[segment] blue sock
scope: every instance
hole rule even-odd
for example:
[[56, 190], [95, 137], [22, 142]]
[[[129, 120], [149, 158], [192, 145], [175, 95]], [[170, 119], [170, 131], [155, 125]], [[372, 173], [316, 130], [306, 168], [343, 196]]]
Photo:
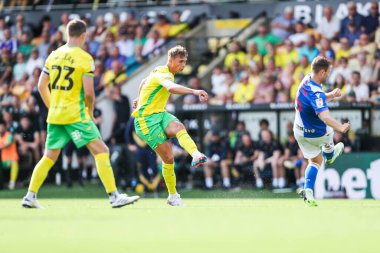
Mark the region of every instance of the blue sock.
[[323, 151], [322, 153], [324, 157], [328, 160], [331, 160], [333, 157], [334, 153], [334, 149], [333, 148], [332, 152], [328, 153]]
[[307, 168], [306, 167], [305, 176], [305, 183], [304, 187], [305, 189], [309, 189], [314, 190], [314, 187], [318, 171], [318, 167], [314, 164], [309, 164]]

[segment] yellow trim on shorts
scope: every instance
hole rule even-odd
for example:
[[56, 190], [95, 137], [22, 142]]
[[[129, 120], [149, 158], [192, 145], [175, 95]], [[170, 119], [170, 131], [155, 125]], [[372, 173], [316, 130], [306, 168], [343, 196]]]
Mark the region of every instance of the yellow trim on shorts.
[[141, 130], [143, 134], [145, 134], [149, 133], [149, 129], [148, 128], [145, 119], [144, 121], [144, 117], [138, 117], [137, 119]]

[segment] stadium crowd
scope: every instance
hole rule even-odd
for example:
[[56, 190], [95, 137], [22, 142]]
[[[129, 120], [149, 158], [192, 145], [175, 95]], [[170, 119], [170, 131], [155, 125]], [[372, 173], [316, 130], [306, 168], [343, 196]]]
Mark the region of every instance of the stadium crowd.
[[[210, 85], [204, 85], [198, 77], [191, 78], [188, 85], [194, 88], [203, 88], [211, 92], [210, 104], [247, 103], [259, 104], [289, 102], [294, 101], [298, 84], [310, 70], [310, 63], [315, 56], [322, 55], [331, 60], [333, 67], [325, 90], [331, 90], [338, 87], [344, 91], [340, 101], [367, 101], [380, 104], [379, 72], [380, 68], [380, 53], [377, 48], [380, 43], [379, 15], [377, 2], [372, 3], [370, 13], [366, 18], [357, 13], [355, 3], [348, 3], [349, 15], [341, 21], [335, 19], [331, 6], [325, 6], [323, 21], [314, 28], [293, 17], [293, 9], [287, 8], [268, 25], [261, 25], [256, 35], [246, 41], [235, 41], [228, 45], [228, 52], [223, 65], [215, 68], [212, 75]], [[162, 186], [156, 155], [134, 132], [129, 99], [121, 93], [120, 86], [127, 82], [128, 76], [152, 57], [161, 53], [166, 41], [181, 34], [188, 29], [188, 24], [181, 22], [181, 13], [177, 11], [170, 16], [158, 15], [154, 25], [148, 16], [143, 16], [139, 19], [131, 12], [124, 21], [115, 14], [109, 23], [100, 15], [93, 25], [88, 17], [83, 17], [90, 27], [85, 49], [95, 58], [95, 91], [98, 96], [105, 96], [113, 101], [115, 118], [111, 137], [106, 141], [111, 147], [111, 160], [120, 185], [124, 187], [129, 186], [156, 192]], [[17, 176], [20, 167], [19, 185], [23, 185], [30, 178], [31, 170], [42, 154], [46, 137], [46, 122], [47, 111], [40, 97], [36, 86], [44, 61], [51, 51], [65, 43], [65, 27], [69, 20], [69, 13], [63, 13], [58, 28], [53, 25], [49, 16], [42, 17], [40, 28], [27, 25], [21, 13], [10, 23], [0, 16], [0, 104], [2, 115], [0, 123], [0, 146], [3, 156], [0, 181], [5, 183], [3, 175], [9, 175], [9, 189], [15, 188]], [[294, 139], [291, 124], [287, 130], [288, 136], [285, 140], [279, 140], [269, 129], [269, 122], [264, 118], [260, 123], [260, 135], [253, 138], [246, 129], [244, 122], [237, 122], [233, 128], [225, 132], [211, 128], [202, 141], [206, 147], [206, 154], [210, 159], [201, 171], [189, 167], [189, 158], [173, 139], [173, 145], [179, 184], [188, 185], [190, 178], [194, 182], [199, 174], [206, 189], [213, 189], [215, 180], [226, 189], [240, 185], [243, 181], [254, 182], [257, 188], [268, 186], [278, 188], [302, 186], [305, 163]], [[62, 161], [55, 168], [55, 182], [60, 184], [62, 175], [66, 184], [70, 187], [74, 177], [83, 186], [83, 179], [96, 179], [96, 171], [86, 149], [74, 152], [75, 148], [70, 143], [64, 151]], [[336, 133], [335, 138], [345, 143], [347, 153], [356, 150], [348, 137]], [[183, 103], [188, 104], [198, 103], [196, 96], [188, 95], [183, 98]], [[98, 125], [101, 121], [101, 111], [97, 109], [95, 117]], [[75, 170], [77, 175], [71, 175]]]

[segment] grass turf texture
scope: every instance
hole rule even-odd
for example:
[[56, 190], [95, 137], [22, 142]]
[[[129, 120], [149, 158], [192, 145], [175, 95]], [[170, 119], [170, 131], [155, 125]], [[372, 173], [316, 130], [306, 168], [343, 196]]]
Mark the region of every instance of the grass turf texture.
[[[79, 252], [77, 253], [160, 252], [202, 253], [207, 252], [293, 252], [378, 252], [378, 243], [380, 232], [380, 202], [373, 200], [320, 200], [318, 208], [309, 208], [299, 199], [277, 198], [291, 195], [283, 195], [247, 190], [236, 192], [223, 192], [181, 191], [187, 207], [181, 208], [174, 208], [166, 205], [165, 199], [141, 199], [137, 204], [119, 209], [111, 209], [100, 187], [88, 187], [83, 190], [52, 187], [46, 186], [41, 191], [40, 200], [45, 209], [41, 210], [21, 209], [21, 197], [26, 190], [11, 191], [0, 191], [0, 252], [9, 253], [17, 252], [60, 253]], [[60, 197], [78, 196], [75, 200]], [[237, 199], [223, 198], [233, 196]]]

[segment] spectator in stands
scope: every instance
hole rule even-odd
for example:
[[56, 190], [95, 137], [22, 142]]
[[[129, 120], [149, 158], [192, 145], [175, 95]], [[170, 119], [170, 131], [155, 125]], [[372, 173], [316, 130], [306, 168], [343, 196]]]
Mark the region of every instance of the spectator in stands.
[[305, 32], [305, 25], [302, 21], [298, 21], [295, 25], [295, 33], [291, 34], [288, 38], [293, 44], [294, 46], [298, 48], [303, 46], [304, 45], [305, 45], [309, 38], [309, 34]]
[[297, 63], [299, 60], [299, 55], [298, 50], [295, 49], [293, 43], [289, 40], [285, 40], [284, 43], [284, 47], [279, 48], [278, 51], [277, 56], [276, 65], [284, 69], [288, 67], [290, 62], [292, 62]]
[[113, 60], [111, 65], [111, 69], [106, 71], [101, 82], [101, 86], [104, 87], [118, 86], [123, 84], [125, 83], [127, 79], [127, 75], [125, 74], [125, 70], [122, 63], [121, 63], [117, 60]]
[[61, 23], [59, 27], [58, 26], [58, 30], [62, 35], [63, 41], [67, 41], [66, 29], [67, 25], [70, 20], [69, 18], [69, 14], [66, 12], [61, 15]]
[[278, 16], [273, 20], [271, 25], [272, 27], [272, 33], [276, 36], [283, 40], [287, 39], [290, 34], [294, 31], [294, 26], [296, 22], [294, 18], [293, 11], [292, 7], [289, 6], [284, 9], [284, 13], [283, 16]]
[[10, 85], [9, 83], [2, 83], [0, 87], [1, 87], [0, 98], [0, 109], [5, 109], [11, 106], [12, 105], [14, 96], [13, 95], [11, 92]]
[[350, 46], [354, 46], [357, 42], [360, 37], [360, 35], [363, 33], [355, 27], [355, 25], [354, 21], [350, 21], [348, 24], [348, 28], [346, 32], [341, 35], [341, 39], [343, 37], [347, 37], [349, 41]]
[[247, 41], [248, 44], [252, 42], [256, 42], [260, 55], [264, 55], [267, 53], [266, 44], [269, 44], [276, 45], [280, 43], [282, 38], [272, 33], [269, 33], [266, 25], [260, 25], [258, 29], [258, 35], [255, 36]]
[[236, 60], [238, 61], [240, 66], [245, 66], [246, 64], [246, 55], [241, 49], [239, 43], [235, 41], [236, 42], [232, 42], [229, 46], [229, 51], [230, 51], [227, 55], [224, 62], [225, 67], [226, 67], [229, 69], [233, 68], [232, 67], [233, 61]]
[[87, 36], [87, 40], [86, 42], [88, 45], [89, 49], [89, 53], [94, 57], [96, 57], [98, 51], [100, 47], [100, 42], [97, 40], [95, 40], [95, 33], [94, 31], [90, 31]]
[[50, 35], [48, 30], [46, 29], [42, 31], [41, 36], [41, 40], [37, 47], [39, 54], [40, 57], [44, 60], [46, 60], [48, 56], [48, 52], [50, 45], [50, 39], [52, 35]]
[[4, 33], [7, 28], [7, 26], [5, 20], [3, 16], [0, 16], [0, 43], [4, 41], [5, 41], [5, 35]]
[[321, 20], [318, 24], [317, 30], [318, 32], [319, 37], [328, 39], [329, 40], [333, 40], [337, 39], [339, 34], [340, 28], [340, 22], [338, 18], [334, 16], [333, 10], [332, 6], [328, 5], [325, 5], [323, 11], [323, 16]]
[[352, 70], [356, 70], [356, 71], [360, 72], [361, 77], [361, 81], [367, 84], [370, 84], [371, 82], [372, 73], [373, 69], [372, 68], [367, 62], [366, 54], [364, 53], [360, 53], [357, 55], [357, 59], [359, 63], [357, 67], [352, 68]]
[[[14, 135], [9, 131], [7, 129], [5, 122], [0, 118], [0, 161], [2, 164], [0, 170], [10, 169], [10, 178], [8, 188], [12, 190], [14, 189], [16, 184], [19, 168], [18, 162], [19, 158], [17, 151], [16, 142], [14, 139]], [[3, 182], [0, 182], [0, 187], [2, 187]], [[0, 174], [4, 172], [0, 171]]]
[[316, 42], [314, 37], [312, 36], [311, 35], [307, 41], [307, 44], [300, 49], [299, 54], [300, 58], [303, 56], [307, 56], [309, 64], [313, 61], [314, 58], [318, 56], [319, 52], [318, 48], [316, 46]]
[[258, 50], [258, 47], [256, 42], [254, 41], [252, 41], [248, 43], [247, 48], [247, 58], [246, 62], [248, 66], [252, 67], [253, 66], [259, 65], [261, 68], [261, 64], [262, 58]]
[[263, 76], [262, 80], [258, 87], [255, 88], [253, 103], [256, 104], [263, 104], [272, 103], [274, 100], [274, 84], [272, 75], [268, 73], [264, 73]]
[[108, 52], [106, 46], [103, 44], [101, 44], [97, 53], [96, 58], [98, 60], [104, 63], [105, 63], [105, 62], [108, 58]]
[[360, 35], [358, 42], [355, 46], [351, 48], [349, 59], [350, 57], [349, 63], [350, 67], [354, 68], [358, 66], [358, 56], [360, 53], [364, 53], [366, 55], [368, 64], [372, 64], [374, 57], [376, 49], [376, 45], [373, 43], [369, 41], [369, 38], [367, 34], [364, 33]]
[[26, 70], [26, 68], [27, 64], [26, 64], [24, 55], [22, 52], [18, 52], [16, 56], [16, 61], [18, 62], [14, 65], [13, 70], [13, 80], [16, 82], [18, 82], [24, 79], [25, 80], [26, 78], [26, 74], [25, 76]]
[[20, 125], [18, 129], [16, 129], [16, 134], [15, 138], [18, 144], [19, 154], [23, 156], [27, 156], [29, 152], [33, 154], [33, 158], [35, 163], [40, 160], [40, 137], [38, 131], [38, 129], [34, 128], [31, 120], [28, 115], [24, 114], [22, 114], [20, 120]]
[[32, 75], [35, 68], [40, 68], [41, 70], [44, 66], [44, 61], [40, 56], [39, 58], [38, 49], [34, 48], [31, 52], [31, 53], [26, 65], [26, 71], [29, 76], [31, 76]]
[[[348, 94], [348, 85], [346, 80], [343, 74], [339, 73], [335, 75], [337, 76], [336, 77], [333, 83], [332, 83], [330, 91], [331, 90], [335, 90], [333, 89], [339, 88], [341, 91], [342, 95], [339, 97], [335, 97], [334, 100], [341, 100], [345, 99]], [[348, 76], [350, 75], [345, 75]]]
[[49, 36], [53, 36], [57, 30], [53, 24], [52, 24], [50, 16], [46, 15], [45, 14], [42, 18], [41, 23], [41, 34], [43, 31], [47, 31], [49, 35]]
[[134, 43], [131, 37], [126, 28], [121, 28], [119, 31], [119, 39], [116, 43], [116, 45], [119, 49], [120, 50], [120, 54], [125, 57], [128, 58], [132, 56], [134, 52]]
[[137, 26], [135, 30], [134, 43], [135, 46], [139, 45], [144, 46], [145, 43], [147, 39], [144, 33], [143, 27], [139, 25], [140, 26]]
[[334, 132], [334, 142], [337, 143], [342, 142], [344, 145], [344, 153], [351, 153], [353, 150], [353, 146], [350, 140], [346, 134], [342, 134], [341, 132], [335, 131]]
[[172, 12], [172, 21], [170, 27], [169, 36], [172, 37], [176, 37], [181, 36], [182, 34], [188, 30], [188, 24], [184, 22], [181, 21], [181, 14], [182, 14], [179, 10]]
[[16, 17], [16, 22], [11, 28], [11, 32], [12, 36], [16, 38], [18, 40], [22, 40], [22, 36], [25, 32], [26, 33], [30, 36], [33, 36], [31, 28], [26, 24], [25, 23], [25, 18], [23, 14], [18, 14]]
[[111, 49], [110, 54], [108, 58], [105, 63], [105, 65], [106, 69], [110, 69], [114, 61], [118, 61], [122, 66], [125, 63], [126, 59], [126, 57], [120, 54], [119, 48], [116, 45]]
[[282, 84], [283, 87], [287, 92], [289, 94], [291, 86], [295, 83], [295, 79], [294, 74], [296, 69], [296, 65], [295, 62], [291, 61], [290, 60], [287, 67], [282, 69], [279, 75], [279, 80]]
[[24, 53], [25, 57], [28, 58], [29, 58], [30, 54], [34, 47], [31, 43], [30, 37], [29, 37], [28, 33], [23, 33], [21, 37], [21, 39], [20, 44], [18, 48], [18, 52], [20, 52]]
[[17, 52], [18, 46], [17, 39], [13, 37], [12, 36], [10, 29], [9, 30], [8, 28], [4, 30], [4, 34], [5, 40], [0, 42], [0, 49], [3, 51], [5, 47], [11, 54], [15, 55]]
[[348, 92], [353, 91], [355, 95], [356, 101], [359, 102], [368, 101], [369, 97], [369, 88], [367, 84], [361, 81], [361, 76], [360, 72], [356, 71], [354, 71], [352, 72], [351, 83], [348, 88]]
[[329, 39], [323, 38], [320, 42], [320, 51], [319, 55], [323, 56], [329, 60], [329, 61], [334, 62], [335, 60], [335, 53], [331, 46], [331, 43]]
[[102, 16], [98, 16], [96, 20], [96, 25], [93, 32], [94, 32], [94, 39], [100, 43], [101, 43], [106, 40], [105, 39], [107, 32], [107, 28], [105, 24], [104, 17]]
[[230, 70], [233, 75], [235, 81], [238, 82], [240, 81], [241, 75], [244, 71], [243, 67], [242, 67], [237, 59], [234, 59], [232, 63], [231, 69]]
[[364, 24], [364, 17], [357, 12], [356, 3], [352, 1], [351, 1], [347, 3], [348, 12], [348, 16], [341, 20], [340, 33], [340, 37], [347, 36], [345, 35], [349, 33], [349, 25], [353, 26], [355, 31], [357, 32], [361, 32], [361, 30]]
[[253, 102], [256, 86], [250, 83], [249, 82], [249, 76], [247, 72], [243, 72], [240, 78], [240, 82], [237, 86], [233, 99], [234, 103], [242, 104], [251, 103]]
[[213, 130], [207, 134], [204, 141], [208, 144], [206, 148], [206, 154], [209, 159], [205, 164], [204, 167], [205, 183], [206, 189], [212, 189], [214, 185], [213, 180], [214, 169], [217, 167], [220, 167], [223, 180], [223, 188], [228, 189], [231, 187], [229, 168], [228, 162], [227, 158], [228, 148], [225, 142], [222, 138], [217, 130]]
[[116, 42], [119, 38], [118, 39], [119, 35], [120, 22], [119, 15], [115, 13], [113, 13], [110, 25], [109, 26], [107, 29], [108, 34], [109, 32], [112, 33]]
[[128, 57], [125, 63], [127, 70], [126, 74], [129, 75], [130, 75], [141, 66], [146, 62], [146, 60], [142, 55], [143, 45], [139, 44], [135, 45], [134, 53], [132, 56]]
[[159, 15], [158, 15], [156, 23], [155, 23], [151, 29], [153, 31], [158, 31], [159, 33], [160, 38], [162, 38], [166, 39], [169, 37], [171, 26], [168, 19], [165, 15], [161, 14]]
[[150, 22], [150, 19], [148, 15], [143, 15], [140, 21], [140, 24], [144, 33], [144, 37], [148, 37], [147, 36], [151, 29], [152, 25]]
[[272, 173], [272, 187], [277, 188], [280, 180], [282, 186], [282, 179], [278, 179], [278, 170], [277, 163], [281, 154], [281, 147], [279, 143], [273, 139], [272, 133], [268, 130], [262, 130], [261, 133], [261, 140], [258, 144], [258, 148], [259, 152], [257, 160], [254, 163], [254, 167], [253, 171], [256, 179], [256, 187], [261, 189], [264, 185], [261, 174], [265, 169], [271, 169]]
[[12, 79], [12, 61], [11, 56], [8, 49], [5, 48], [1, 50], [0, 69], [0, 83], [4, 83], [5, 82], [10, 83]]
[[212, 84], [211, 92], [216, 96], [209, 101], [213, 101], [213, 103], [218, 104], [223, 104], [225, 100], [225, 95], [227, 94], [228, 90], [228, 86], [226, 80], [226, 76], [222, 71], [221, 67], [216, 67], [213, 71], [211, 78], [211, 86]]
[[165, 42], [164, 38], [161, 38], [159, 33], [157, 30], [153, 30], [151, 33], [151, 37], [147, 39], [146, 43], [144, 44], [143, 51], [142, 53], [143, 57], [151, 57], [149, 58], [159, 55], [163, 50], [163, 46]]
[[304, 182], [304, 178], [305, 162], [303, 156], [294, 136], [293, 131], [288, 134], [288, 139], [285, 144], [285, 148], [284, 153], [279, 159], [278, 164], [278, 176], [279, 178], [278, 183], [278, 187], [281, 188], [285, 187], [285, 182], [286, 184], [285, 178], [286, 176], [284, 167], [288, 169], [294, 169], [294, 174], [296, 181], [296, 185], [299, 187], [303, 187]]
[[115, 35], [111, 32], [107, 32], [105, 39], [106, 40], [102, 43], [106, 48], [108, 53], [110, 53], [113, 48], [115, 47], [116, 43]]
[[254, 161], [258, 158], [259, 154], [258, 150], [256, 149], [252, 139], [249, 133], [245, 132], [241, 137], [241, 145], [239, 145], [236, 149], [236, 153], [234, 161], [234, 165], [239, 172], [243, 172], [243, 170], [247, 169], [250, 171], [254, 170], [253, 169], [253, 165]]
[[128, 32], [129, 33], [133, 33], [139, 25], [139, 21], [136, 19], [136, 15], [134, 11], [129, 11], [125, 20], [121, 26], [126, 28]]
[[243, 121], [237, 121], [232, 131], [230, 131], [228, 135], [229, 139], [229, 146], [230, 152], [231, 150], [234, 155], [236, 153], [237, 149], [243, 145], [242, 140], [243, 135], [245, 134], [249, 134], [249, 133], [246, 128], [245, 122]]
[[347, 37], [344, 37], [340, 38], [340, 47], [336, 52], [336, 59], [339, 60], [343, 57], [347, 59], [349, 58], [351, 48], [350, 46], [350, 42], [348, 38]]
[[365, 32], [369, 37], [372, 42], [375, 36], [376, 29], [378, 28], [379, 24], [379, 7], [378, 2], [372, 0], [370, 8], [369, 12], [370, 11], [369, 15], [364, 18], [364, 20], [363, 24], [365, 29]]

